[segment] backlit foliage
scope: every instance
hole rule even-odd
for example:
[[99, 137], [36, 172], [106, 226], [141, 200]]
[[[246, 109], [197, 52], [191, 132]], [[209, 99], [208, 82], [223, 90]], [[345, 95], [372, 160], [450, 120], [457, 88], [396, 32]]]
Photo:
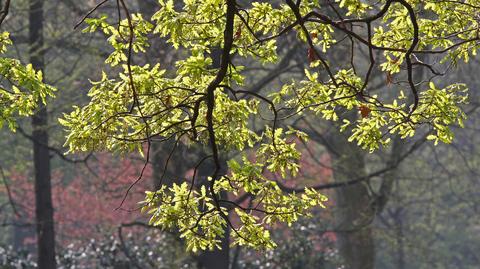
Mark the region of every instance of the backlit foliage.
[[28, 116], [32, 115], [39, 101], [45, 103], [47, 96], [53, 96], [54, 88], [43, 83], [43, 76], [41, 71], [35, 71], [31, 64], [25, 65], [21, 64], [19, 60], [10, 58], [5, 56], [8, 46], [12, 45], [8, 32], [3, 32], [0, 36], [0, 125], [0, 129], [6, 123], [13, 132], [16, 128], [16, 117], [21, 116]]
[[[89, 91], [90, 103], [65, 115], [61, 122], [68, 132], [66, 145], [73, 151], [105, 150], [124, 153], [136, 150], [144, 153], [144, 144], [150, 145], [152, 139], [163, 141], [174, 137], [183, 144], [201, 143], [210, 154], [204, 161], [213, 163], [215, 168], [208, 181], [200, 185], [194, 184], [195, 178], [147, 193], [143, 208], [151, 217], [151, 224], [178, 230], [187, 243], [187, 248], [194, 251], [218, 247], [227, 226], [232, 228], [233, 243], [258, 249], [275, 247], [267, 228], [279, 222], [291, 224], [317, 206], [322, 206], [327, 198], [310, 187], [300, 193], [284, 193], [277, 182], [266, 174], [295, 175], [300, 168], [298, 163], [301, 156], [295, 141], [308, 139], [306, 134], [289, 126], [283, 119], [299, 117], [310, 111], [327, 121], [341, 121], [341, 130], [351, 133], [349, 140], [370, 152], [389, 144], [391, 135], [411, 138], [422, 125], [430, 128], [428, 139], [449, 143], [454, 138], [449, 126], [462, 123], [465, 115], [459, 106], [467, 101], [466, 86], [461, 84], [442, 86], [435, 84], [435, 77], [441, 74], [434, 65], [418, 60], [421, 55], [433, 55], [446, 65], [468, 60], [478, 50], [479, 0], [451, 1], [382, 0], [378, 1], [342, 0], [329, 5], [339, 13], [331, 17], [322, 12], [329, 7], [325, 2], [316, 0], [304, 1], [250, 1], [242, 6], [234, 0], [204, 0], [162, 1], [156, 14], [148, 21], [140, 14], [132, 14], [122, 0], [118, 7], [124, 18], [120, 21], [105, 16], [87, 19], [86, 32], [102, 31], [113, 49], [105, 63], [116, 72], [103, 72], [100, 80], [93, 82]], [[265, 93], [245, 90], [245, 74], [237, 58], [248, 59], [265, 64], [275, 64], [279, 58], [277, 43], [292, 32], [307, 49], [309, 65], [303, 79], [287, 82], [281, 87]], [[184, 52], [185, 57], [177, 61], [172, 71], [160, 63], [153, 65], [135, 65], [135, 54], [145, 52], [151, 38], [164, 38], [175, 48]], [[366, 70], [356, 70], [354, 66], [329, 62], [325, 55], [335, 49], [341, 35], [349, 37], [354, 43], [367, 49]], [[389, 76], [388, 83], [394, 75], [398, 81], [392, 86], [390, 96], [370, 92], [370, 75], [373, 68], [379, 68]], [[220, 173], [220, 156], [233, 151], [251, 152], [241, 158], [228, 160], [228, 174]], [[427, 68], [434, 75], [429, 83], [417, 83], [414, 79], [415, 68]], [[235, 201], [245, 194], [254, 198], [253, 206], [245, 206]], [[221, 63], [216, 67], [213, 51], [222, 48]], [[345, 117], [345, 111], [361, 111], [361, 115], [355, 119]], [[253, 121], [262, 122], [264, 126], [254, 129]], [[230, 222], [233, 215], [240, 220], [238, 224]]]

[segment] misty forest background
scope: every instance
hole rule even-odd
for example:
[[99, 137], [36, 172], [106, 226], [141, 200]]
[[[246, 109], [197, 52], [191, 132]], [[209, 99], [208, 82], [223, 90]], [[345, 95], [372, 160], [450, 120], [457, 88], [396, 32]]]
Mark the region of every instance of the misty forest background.
[[[137, 154], [121, 156], [104, 153], [65, 155], [65, 133], [57, 119], [71, 110], [73, 106], [88, 103], [87, 90], [90, 84], [86, 77], [97, 81], [110, 50], [102, 33], [86, 34], [72, 27], [97, 3], [93, 1], [44, 1], [40, 16], [32, 10], [27, 0], [16, 0], [11, 5], [8, 18], [2, 23], [2, 30], [10, 31], [14, 46], [8, 53], [24, 62], [32, 62], [30, 20], [42, 21], [35, 27], [43, 27], [43, 45], [33, 52], [43, 54], [45, 81], [59, 89], [55, 98], [49, 101], [46, 112], [48, 123], [43, 129], [48, 136], [55, 228], [55, 243], [58, 268], [226, 268], [216, 262], [225, 261], [232, 268], [342, 268], [345, 260], [354, 261], [367, 266], [351, 268], [478, 268], [480, 261], [480, 151], [479, 120], [480, 82], [478, 78], [480, 63], [478, 58], [449, 72], [443, 79], [465, 82], [471, 90], [469, 104], [463, 107], [468, 116], [465, 128], [453, 127], [456, 136], [453, 143], [435, 145], [420, 134], [406, 140], [394, 139], [391, 146], [370, 154], [350, 142], [335, 124], [306, 116], [293, 123], [311, 136], [310, 141], [302, 145], [302, 168], [296, 177], [287, 179], [286, 186], [326, 185], [322, 192], [329, 197], [326, 209], [314, 211], [314, 218], [302, 219], [291, 227], [278, 225], [272, 229], [272, 236], [279, 246], [273, 250], [259, 252], [246, 248], [225, 246], [223, 250], [193, 254], [185, 251], [184, 243], [174, 231], [164, 231], [148, 226], [148, 216], [139, 212], [137, 203], [144, 198], [144, 192], [159, 186], [167, 157], [173, 146], [173, 141], [153, 145], [152, 158], [140, 182], [129, 192], [126, 202], [118, 209], [128, 187], [138, 176], [145, 160]], [[36, 258], [33, 142], [39, 137], [32, 130], [30, 117], [18, 120], [19, 127], [14, 134], [5, 128], [0, 130], [0, 268], [35, 268]], [[303, 76], [308, 61], [304, 47], [294, 38], [285, 38], [279, 44], [280, 63], [274, 66], [248, 65], [245, 70], [251, 80], [246, 82], [251, 90], [273, 87], [291, 79]], [[201, 148], [180, 146], [169, 160], [166, 178], [190, 175], [202, 152]], [[160, 63], [166, 69], [185, 53], [156, 38], [146, 54], [135, 56], [137, 63]], [[153, 0], [129, 1], [131, 10], [141, 12], [146, 17], [151, 16], [159, 5]], [[375, 70], [371, 77], [377, 91], [390, 91], [393, 87], [386, 82], [385, 73]], [[368, 180], [356, 184], [327, 187], [329, 183], [345, 181], [367, 175]], [[116, 16], [117, 8], [113, 2], [102, 7], [98, 12]], [[329, 52], [328, 58], [333, 61], [346, 57], [346, 49]], [[427, 75], [420, 69], [415, 73], [416, 79], [427, 79]], [[367, 57], [367, 52], [359, 48], [359, 57]], [[208, 166], [200, 176], [209, 175]]]

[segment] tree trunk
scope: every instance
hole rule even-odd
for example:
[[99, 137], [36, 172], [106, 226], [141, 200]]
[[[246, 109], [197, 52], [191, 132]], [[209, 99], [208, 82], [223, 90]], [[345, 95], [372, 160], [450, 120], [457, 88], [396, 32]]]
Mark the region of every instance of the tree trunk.
[[[230, 252], [229, 239], [230, 231], [229, 227], [226, 227], [225, 234], [220, 243], [221, 249], [216, 249], [212, 251], [205, 251], [201, 253], [198, 259], [198, 267], [201, 269], [229, 269], [229, 250]], [[202, 183], [203, 184], [208, 184], [207, 177], [211, 176], [215, 168], [213, 164], [209, 163], [201, 166], [198, 172], [198, 176]], [[222, 160], [222, 168], [221, 173], [224, 174], [226, 173], [226, 162]], [[225, 193], [221, 193], [222, 199], [226, 199]]]
[[[339, 252], [347, 269], [374, 269], [374, 258], [375, 254], [371, 223], [375, 215], [372, 208], [367, 186], [363, 183], [336, 188], [336, 224]], [[366, 175], [365, 166], [364, 153], [353, 143], [349, 143], [343, 134], [334, 133], [329, 139], [330, 148], [335, 150], [335, 152], [331, 152], [334, 178], [336, 182], [344, 182]]]
[[[37, 244], [37, 261], [39, 269], [51, 269], [56, 268], [53, 209], [51, 191], [50, 159], [48, 146], [47, 117], [48, 117], [46, 108], [40, 100], [39, 106], [32, 119], [33, 136], [33, 147], [35, 179], [36, 222]], [[29, 0], [29, 38], [30, 46], [29, 50], [31, 64], [38, 70], [44, 70], [43, 33], [43, 0]]]
[[206, 269], [229, 269], [229, 239], [228, 241], [229, 234], [229, 229], [226, 229], [226, 234], [224, 239], [222, 239], [221, 244], [222, 250], [205, 251], [200, 255], [198, 264], [199, 268]]

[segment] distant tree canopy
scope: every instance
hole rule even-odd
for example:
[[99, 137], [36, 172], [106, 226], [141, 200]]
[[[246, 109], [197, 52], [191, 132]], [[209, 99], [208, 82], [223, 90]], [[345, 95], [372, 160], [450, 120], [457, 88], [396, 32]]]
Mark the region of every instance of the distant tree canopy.
[[[66, 143], [71, 152], [104, 150], [121, 153], [141, 151], [149, 161], [151, 143], [175, 139], [175, 145], [201, 143], [209, 154], [197, 164], [192, 178], [148, 193], [143, 204], [152, 225], [178, 229], [191, 251], [218, 247], [227, 227], [231, 227], [234, 244], [246, 245], [259, 249], [276, 247], [266, 228], [281, 222], [291, 224], [317, 206], [322, 206], [327, 198], [312, 188], [286, 193], [282, 183], [275, 179], [298, 173], [301, 154], [297, 147], [298, 140], [308, 140], [308, 135], [292, 126], [292, 120], [307, 114], [339, 123], [338, 128], [351, 134], [349, 140], [370, 152], [389, 144], [391, 136], [411, 137], [424, 125], [430, 141], [450, 143], [454, 137], [449, 125], [461, 124], [465, 116], [460, 107], [467, 99], [466, 88], [464, 84], [436, 85], [435, 81], [452, 67], [474, 55], [479, 47], [479, 14], [480, 4], [478, 0], [452, 1], [380, 0], [371, 4], [358, 0], [324, 1], [259, 1], [211, 0], [159, 1], [159, 9], [151, 19], [130, 11], [127, 1], [119, 0], [117, 5], [119, 18], [110, 18], [103, 15], [84, 19], [86, 32], [103, 32], [113, 49], [99, 81], [94, 81], [89, 91], [90, 103], [59, 119], [68, 132]], [[252, 74], [243, 72], [245, 64], [256, 62], [266, 65], [275, 65], [280, 57], [277, 45], [292, 37], [303, 44], [309, 65], [303, 79], [289, 81], [275, 89], [251, 90], [245, 81], [255, 79]], [[14, 114], [27, 115], [31, 112], [35, 103], [21, 98], [43, 98], [53, 90], [41, 83], [41, 74], [35, 73], [28, 67], [11, 68], [16, 61], [1, 58], [0, 74], [13, 82], [11, 90], [0, 89], [1, 121], [10, 120]], [[151, 39], [164, 39], [185, 57], [175, 62], [174, 72], [166, 71], [161, 58], [156, 65], [135, 65], [135, 55], [145, 53]], [[207, 182], [196, 184], [197, 168], [205, 162], [213, 163], [214, 168]], [[379, 69], [385, 74], [384, 85], [391, 85], [388, 91], [378, 91], [371, 81], [372, 73]], [[415, 71], [424, 67], [430, 74], [428, 81], [415, 81]], [[344, 61], [334, 63], [326, 56], [337, 50], [345, 54]], [[228, 158], [228, 152], [242, 152], [241, 157], [227, 160], [228, 173], [223, 172], [222, 161]], [[243, 196], [254, 197], [254, 203], [248, 206], [242, 203]], [[91, 15], [108, 0], [102, 2], [87, 15]]]

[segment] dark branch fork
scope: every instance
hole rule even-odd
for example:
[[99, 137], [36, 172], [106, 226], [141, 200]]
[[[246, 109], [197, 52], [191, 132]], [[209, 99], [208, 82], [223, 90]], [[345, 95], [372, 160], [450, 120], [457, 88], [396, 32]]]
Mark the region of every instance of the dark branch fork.
[[[340, 20], [335, 21], [326, 15], [313, 11], [303, 16], [300, 13], [299, 8], [301, 0], [295, 3], [291, 0], [285, 0], [286, 4], [290, 7], [295, 16], [296, 20], [281, 30], [278, 34], [263, 38], [259, 38], [254, 35], [257, 40], [255, 44], [259, 44], [278, 37], [285, 34], [299, 25], [306, 38], [308, 47], [314, 52], [316, 58], [321, 62], [322, 66], [327, 72], [330, 79], [335, 86], [338, 84], [345, 84], [344, 82], [338, 83], [335, 78], [328, 64], [322, 57], [313, 44], [310, 35], [305, 26], [305, 22], [311, 22], [329, 25], [340, 31], [344, 32], [351, 40], [353, 50], [353, 41], [356, 40], [368, 47], [369, 52], [370, 64], [366, 74], [364, 83], [361, 89], [356, 89], [351, 85], [347, 85], [359, 92], [360, 97], [363, 101], [370, 102], [363, 96], [366, 96], [364, 91], [368, 84], [371, 73], [375, 65], [375, 60], [373, 54], [373, 50], [383, 51], [400, 52], [405, 54], [405, 61], [407, 72], [408, 84], [414, 98], [414, 102], [410, 109], [407, 118], [407, 122], [418, 106], [419, 102], [419, 97], [415, 82], [413, 78], [413, 66], [416, 65], [428, 68], [435, 76], [444, 75], [435, 70], [431, 65], [418, 60], [415, 54], [442, 54], [449, 50], [462, 45], [480, 40], [479, 36], [469, 39], [460, 41], [447, 48], [439, 50], [417, 50], [416, 48], [419, 42], [419, 27], [414, 9], [406, 0], [387, 0], [383, 7], [375, 14], [366, 18], [354, 19], [345, 19], [339, 16]], [[407, 49], [403, 48], [383, 47], [372, 44], [371, 35], [372, 37], [372, 23], [384, 17], [394, 2], [402, 5], [407, 11], [412, 25], [413, 35], [411, 44]], [[366, 23], [368, 38], [366, 39], [346, 27], [355, 23]], [[244, 18], [239, 15], [242, 21], [247, 27], [252, 32]], [[415, 61], [411, 61], [413, 56]]]
[[[415, 14], [415, 13], [411, 5], [404, 0], [388, 0], [380, 11], [375, 15], [362, 19], [343, 19], [339, 22], [335, 22], [327, 16], [316, 12], [311, 12], [304, 17], [302, 17], [299, 11], [300, 0], [295, 5], [292, 0], [286, 0], [287, 3], [296, 17], [296, 24], [300, 25], [306, 37], [309, 47], [315, 52], [316, 56], [321, 62], [323, 66], [326, 70], [333, 84], [337, 87], [337, 83], [334, 76], [325, 60], [321, 56], [313, 44], [312, 40], [308, 31], [304, 24], [310, 16], [319, 18], [324, 23], [329, 24], [343, 31], [354, 38], [363, 41], [362, 43], [367, 44], [369, 51], [370, 65], [366, 74], [364, 83], [359, 93], [363, 97], [365, 88], [367, 87], [370, 75], [375, 65], [375, 60], [373, 55], [373, 51], [375, 47], [372, 43], [372, 31], [371, 26], [372, 22], [381, 18], [386, 14], [393, 3], [397, 2], [404, 6], [408, 11], [410, 19], [413, 25], [413, 38], [412, 43], [405, 53], [409, 85], [414, 97], [414, 104], [411, 109], [409, 116], [413, 113], [418, 106], [419, 99], [417, 90], [413, 78], [413, 67], [411, 59], [411, 56], [419, 42], [419, 28]], [[355, 23], [366, 23], [367, 27], [368, 40], [366, 41], [357, 34], [345, 27], [346, 23], [350, 24]]]
[[208, 86], [206, 90], [206, 99], [207, 111], [206, 113], [207, 129], [209, 136], [209, 142], [212, 152], [212, 156], [215, 166], [210, 183], [209, 189], [217, 209], [219, 213], [232, 229], [240, 236], [226, 214], [222, 211], [218, 194], [215, 192], [214, 187], [215, 183], [218, 179], [221, 168], [221, 164], [218, 146], [216, 141], [213, 116], [213, 112], [215, 107], [215, 90], [222, 85], [221, 84], [227, 74], [230, 62], [230, 55], [234, 39], [234, 21], [236, 10], [236, 0], [226, 0], [227, 9], [225, 14], [226, 18], [223, 41], [223, 45], [221, 58], [220, 67], [215, 78]]

